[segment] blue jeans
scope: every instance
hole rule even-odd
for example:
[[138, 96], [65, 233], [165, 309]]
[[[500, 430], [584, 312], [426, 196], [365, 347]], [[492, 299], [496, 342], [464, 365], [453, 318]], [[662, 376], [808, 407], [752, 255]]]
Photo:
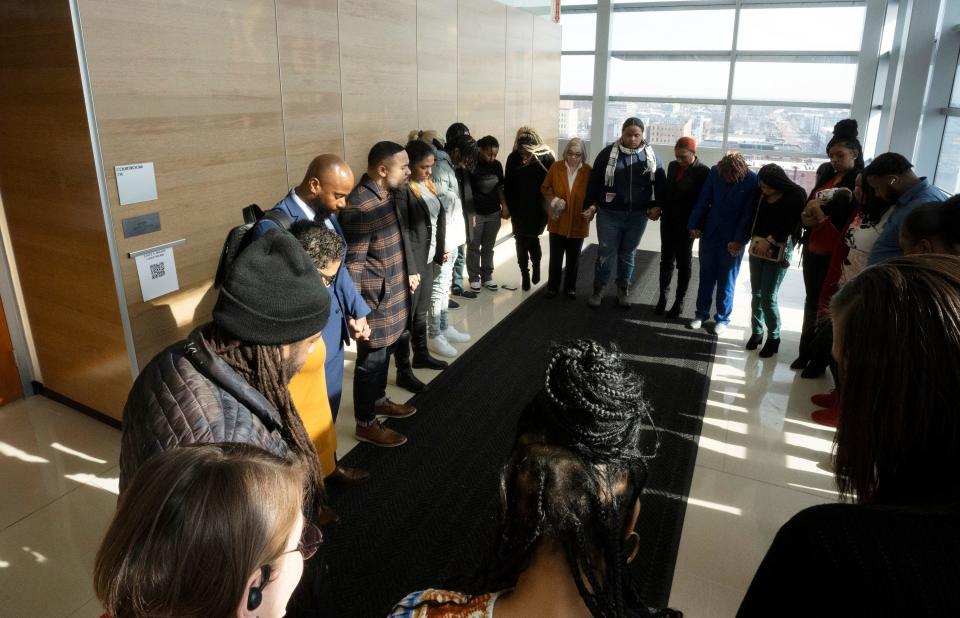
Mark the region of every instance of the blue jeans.
[[616, 282], [619, 288], [630, 285], [634, 271], [634, 258], [648, 221], [646, 210], [634, 211], [609, 211], [600, 209], [597, 219], [597, 231], [599, 242], [599, 250], [595, 268], [594, 289], [605, 287], [609, 280], [612, 268], [613, 256], [617, 255], [617, 275]]
[[716, 322], [725, 325], [729, 323], [733, 305], [734, 292], [743, 254], [730, 257], [726, 241], [711, 239], [701, 240], [699, 252], [700, 276], [695, 315], [698, 320], [708, 320], [715, 290], [716, 292]]
[[453, 265], [452, 278], [452, 286], [464, 290], [464, 271], [466, 259], [466, 253], [467, 245], [463, 244], [458, 248], [456, 257]]

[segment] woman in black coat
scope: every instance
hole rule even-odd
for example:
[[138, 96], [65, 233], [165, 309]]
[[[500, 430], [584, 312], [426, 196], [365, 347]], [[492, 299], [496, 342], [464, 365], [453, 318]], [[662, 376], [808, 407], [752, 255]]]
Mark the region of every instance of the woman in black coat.
[[541, 187], [555, 158], [549, 148], [543, 144], [538, 134], [532, 129], [522, 128], [518, 133], [514, 151], [508, 156], [505, 173], [504, 191], [515, 240], [518, 262], [521, 273], [523, 290], [529, 290], [532, 284], [539, 284], [542, 253], [540, 238], [547, 224], [547, 210]]
[[660, 287], [659, 299], [654, 312], [658, 315], [664, 314], [668, 300], [668, 295], [675, 263], [677, 270], [677, 285], [674, 303], [666, 316], [676, 319], [681, 314], [692, 271], [692, 249], [694, 240], [687, 229], [688, 220], [709, 174], [709, 167], [701, 163], [696, 154], [696, 140], [691, 137], [680, 137], [675, 146], [675, 160], [669, 163], [663, 194], [652, 214], [661, 218], [660, 227], [661, 242]]

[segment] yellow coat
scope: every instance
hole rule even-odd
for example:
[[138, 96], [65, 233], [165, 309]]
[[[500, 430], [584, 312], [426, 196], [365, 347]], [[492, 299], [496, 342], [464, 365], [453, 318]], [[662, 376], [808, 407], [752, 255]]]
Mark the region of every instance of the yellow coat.
[[586, 163], [582, 164], [575, 178], [571, 192], [568, 187], [567, 165], [562, 159], [555, 162], [550, 168], [542, 186], [541, 190], [547, 201], [548, 211], [550, 203], [554, 197], [564, 199], [568, 204], [558, 220], [548, 217], [548, 231], [570, 238], [586, 238], [589, 234], [589, 222], [585, 221], [582, 216], [587, 187], [592, 167]]
[[337, 441], [337, 437], [327, 392], [324, 368], [326, 352], [322, 339], [318, 339], [314, 345], [314, 349], [303, 367], [290, 382], [288, 388], [295, 406], [318, 453], [323, 475], [327, 476], [333, 472], [336, 466], [335, 460]]

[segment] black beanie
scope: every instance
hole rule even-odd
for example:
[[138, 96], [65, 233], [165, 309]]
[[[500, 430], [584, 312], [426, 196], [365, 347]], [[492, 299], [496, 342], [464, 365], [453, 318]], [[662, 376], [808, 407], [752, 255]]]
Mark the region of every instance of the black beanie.
[[213, 313], [214, 322], [243, 341], [261, 345], [279, 345], [302, 341], [320, 332], [328, 320], [330, 309], [330, 297], [312, 260], [293, 236], [285, 231], [274, 229], [245, 248], [235, 260], [223, 283]]

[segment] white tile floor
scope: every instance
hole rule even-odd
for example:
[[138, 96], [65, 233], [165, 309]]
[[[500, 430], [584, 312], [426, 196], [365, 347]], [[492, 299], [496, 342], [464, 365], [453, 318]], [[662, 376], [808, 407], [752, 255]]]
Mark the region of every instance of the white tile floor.
[[[749, 330], [749, 280], [746, 266], [739, 280], [732, 326], [719, 343], [706, 410], [705, 422], [680, 546], [671, 603], [692, 618], [733, 616], [753, 573], [778, 528], [796, 512], [808, 506], [837, 499], [828, 465], [833, 431], [811, 424], [809, 397], [830, 387], [826, 380], [802, 380], [787, 367], [796, 352], [802, 314], [803, 286], [800, 271], [791, 269], [779, 296], [784, 320], [783, 343], [779, 357], [764, 361], [741, 347]], [[0, 408], [0, 612], [0, 616], [97, 618], [101, 613], [90, 586], [94, 554], [115, 507], [118, 480], [119, 432], [40, 396]], [[520, 304], [527, 294], [502, 290], [471, 301], [462, 301], [463, 309], [451, 312], [451, 323], [478, 338]], [[348, 350], [346, 390], [337, 429], [341, 456], [354, 446], [350, 381], [354, 354]], [[512, 241], [497, 248], [497, 281], [518, 284]], [[640, 248], [659, 250], [657, 224], [650, 225]], [[388, 395], [403, 402], [409, 395], [391, 384]], [[431, 378], [437, 373], [418, 369], [421, 378]]]

